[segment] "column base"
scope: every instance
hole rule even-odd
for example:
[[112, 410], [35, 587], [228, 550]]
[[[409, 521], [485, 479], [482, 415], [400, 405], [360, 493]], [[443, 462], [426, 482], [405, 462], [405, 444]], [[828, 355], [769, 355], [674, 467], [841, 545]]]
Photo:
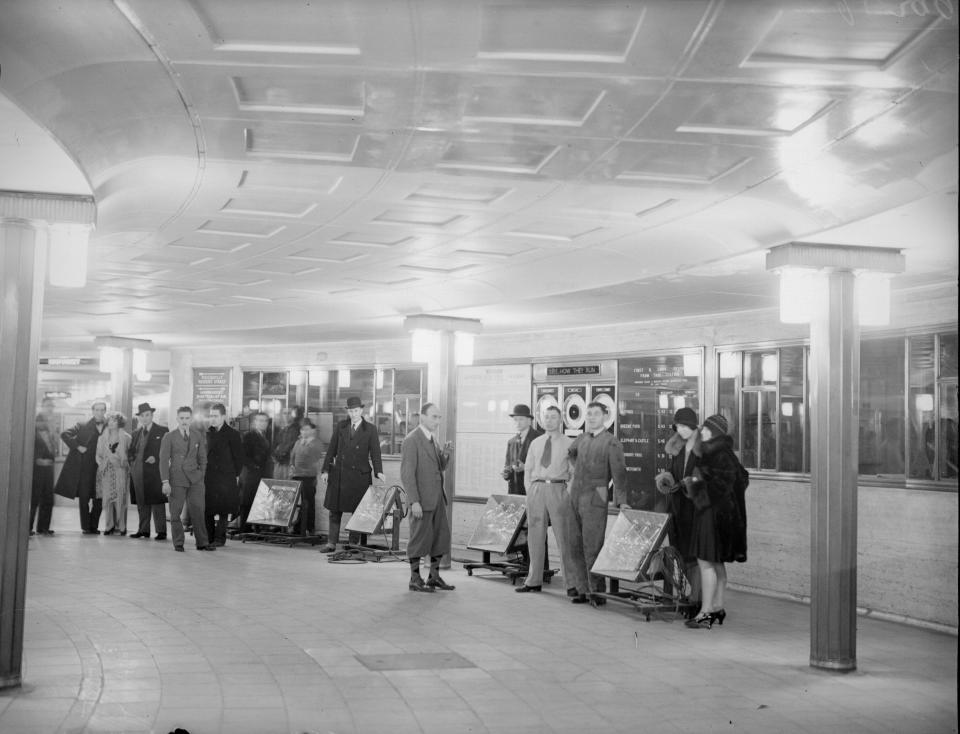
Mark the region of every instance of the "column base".
[[22, 686], [22, 681], [21, 677], [18, 673], [17, 675], [0, 676], [0, 690], [2, 690]]
[[856, 659], [838, 660], [818, 660], [811, 658], [809, 663], [811, 667], [821, 669], [828, 670], [834, 672], [851, 672], [857, 669]]

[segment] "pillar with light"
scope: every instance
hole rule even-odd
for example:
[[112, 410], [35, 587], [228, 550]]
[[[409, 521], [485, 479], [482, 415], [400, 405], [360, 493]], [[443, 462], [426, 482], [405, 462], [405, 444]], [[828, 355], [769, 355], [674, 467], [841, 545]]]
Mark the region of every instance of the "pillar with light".
[[858, 462], [860, 324], [880, 325], [888, 322], [890, 276], [904, 271], [904, 257], [899, 249], [800, 243], [790, 243], [772, 248], [767, 255], [766, 268], [780, 275], [780, 317], [784, 323], [810, 323], [811, 522], [811, 617], [810, 666], [829, 670], [848, 671], [856, 669], [857, 533], [857, 484]]

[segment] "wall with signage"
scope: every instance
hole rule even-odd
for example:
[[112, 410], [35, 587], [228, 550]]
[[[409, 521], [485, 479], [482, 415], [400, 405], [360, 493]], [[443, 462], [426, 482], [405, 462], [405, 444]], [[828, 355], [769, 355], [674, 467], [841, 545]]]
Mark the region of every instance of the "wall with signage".
[[619, 437], [624, 449], [628, 476], [628, 502], [633, 508], [654, 509], [657, 499], [654, 478], [669, 463], [662, 447], [672, 431], [672, 421], [675, 411], [685, 406], [699, 412], [700, 368], [701, 358], [699, 354], [676, 354], [620, 359], [618, 372], [619, 410]]
[[193, 368], [193, 396], [192, 405], [195, 410], [206, 413], [210, 406], [216, 403], [223, 403], [227, 408], [227, 416], [231, 415], [230, 404], [231, 368], [201, 368]]

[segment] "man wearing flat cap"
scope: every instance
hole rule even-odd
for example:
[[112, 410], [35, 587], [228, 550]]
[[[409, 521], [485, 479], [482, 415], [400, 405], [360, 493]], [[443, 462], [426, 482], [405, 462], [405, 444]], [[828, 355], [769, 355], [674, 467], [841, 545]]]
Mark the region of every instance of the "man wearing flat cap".
[[150, 538], [150, 522], [152, 516], [157, 540], [165, 540], [167, 536], [166, 519], [166, 497], [163, 493], [159, 465], [160, 448], [163, 435], [168, 432], [168, 428], [153, 422], [155, 410], [148, 402], [139, 404], [137, 411], [138, 427], [131, 441], [128, 456], [139, 520], [137, 533], [130, 534], [130, 538]]
[[[330, 511], [328, 539], [320, 552], [333, 552], [339, 540], [342, 514], [354, 512], [371, 484], [374, 474], [382, 483], [384, 477], [378, 431], [375, 426], [363, 418], [363, 404], [359, 397], [348, 397], [346, 405], [347, 419], [340, 421], [335, 428], [321, 468], [321, 481], [327, 486], [323, 505]], [[350, 542], [359, 544], [360, 537], [352, 537]]]

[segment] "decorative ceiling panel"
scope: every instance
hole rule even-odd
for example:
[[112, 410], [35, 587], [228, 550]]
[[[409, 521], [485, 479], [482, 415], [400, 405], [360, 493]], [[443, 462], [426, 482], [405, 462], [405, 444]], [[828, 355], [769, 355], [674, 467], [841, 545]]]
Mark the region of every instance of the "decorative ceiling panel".
[[420, 203], [458, 205], [469, 204], [489, 205], [499, 201], [512, 192], [512, 188], [500, 186], [485, 186], [464, 184], [448, 181], [447, 182], [427, 183], [420, 186], [405, 198], [409, 201]]
[[226, 235], [246, 238], [269, 239], [284, 230], [286, 226], [267, 221], [235, 220], [217, 219], [219, 220], [209, 220], [196, 229], [197, 234], [212, 235]]
[[238, 185], [240, 189], [282, 189], [305, 190], [331, 195], [338, 188], [343, 180], [343, 176], [338, 173], [292, 166], [281, 168], [274, 167], [250, 169], [244, 171]]
[[588, 5], [572, 5], [552, 4], [547, 13], [539, 4], [485, 3], [480, 18], [480, 31], [479, 58], [519, 61], [552, 61], [584, 63], [623, 63], [629, 55], [643, 20], [643, 10], [641, 4], [596, 2]]
[[412, 236], [399, 235], [394, 232], [346, 232], [330, 240], [331, 243], [347, 244], [362, 247], [386, 248], [409, 243], [416, 239]]
[[602, 227], [587, 225], [581, 222], [556, 219], [532, 222], [505, 233], [510, 236], [549, 240], [564, 242], [571, 242], [582, 236], [600, 231]]
[[474, 88], [463, 119], [464, 123], [471, 124], [480, 122], [522, 125], [537, 125], [580, 128], [604, 99], [606, 92], [595, 85], [559, 86], [551, 79], [513, 78], [506, 83], [478, 85]]
[[741, 149], [715, 145], [688, 145], [677, 143], [652, 143], [626, 142], [619, 145], [612, 157], [619, 170], [615, 177], [622, 181], [644, 181], [681, 184], [707, 185], [715, 182], [748, 163], [752, 158]]
[[762, 86], [731, 85], [718, 88], [700, 84], [680, 84], [678, 88], [674, 108], [680, 107], [686, 102], [691, 103], [691, 108], [676, 129], [679, 133], [711, 133], [744, 136], [782, 136], [792, 134], [827, 112], [836, 102], [835, 95], [822, 90], [798, 89]]
[[280, 6], [255, 0], [189, 0], [195, 11], [202, 20], [211, 42], [218, 51], [248, 51], [279, 54], [359, 55], [361, 51], [354, 40], [356, 36], [352, 17], [346, 4], [321, 2], [313, 3], [285, 3]]
[[268, 76], [264, 73], [230, 77], [239, 110], [243, 112], [264, 112], [286, 114], [303, 114], [348, 117], [354, 119], [362, 118], [365, 111], [365, 86], [358, 77], [334, 77], [328, 74], [321, 77], [314, 73], [309, 75], [285, 70]]
[[285, 197], [281, 198], [265, 196], [246, 196], [233, 198], [227, 201], [221, 209], [223, 213], [266, 217], [271, 218], [303, 218], [317, 207], [317, 202], [304, 199]]
[[250, 247], [251, 242], [238, 242], [235, 237], [226, 236], [222, 236], [218, 239], [214, 239], [214, 236], [204, 236], [200, 242], [193, 238], [189, 239], [183, 238], [169, 244], [168, 247], [182, 249], [196, 252], [211, 253], [209, 252], [222, 253], [237, 253]]
[[[892, 24], [890, 14], [869, 12], [869, 3], [863, 3], [863, 12], [850, 12], [850, 6], [857, 3], [793, 8], [781, 11], [774, 22], [755, 49], [745, 59], [744, 66], [825, 66], [837, 68], [883, 68], [904, 52], [906, 48], [937, 20], [937, 14], [929, 16], [905, 12]], [[892, 9], [896, 4], [889, 3]]]
[[438, 168], [488, 172], [492, 173], [537, 175], [559, 150], [559, 145], [529, 141], [515, 142], [501, 141], [463, 140], [451, 143], [438, 164]]
[[452, 213], [448, 210], [439, 210], [428, 208], [410, 208], [403, 209], [389, 209], [376, 216], [373, 221], [380, 223], [395, 224], [404, 224], [416, 227], [443, 228], [465, 219], [465, 215]]
[[244, 135], [246, 151], [252, 156], [285, 159], [324, 161], [346, 163], [352, 162], [357, 154], [362, 135], [357, 129], [334, 128], [300, 123], [260, 123], [245, 129]]

